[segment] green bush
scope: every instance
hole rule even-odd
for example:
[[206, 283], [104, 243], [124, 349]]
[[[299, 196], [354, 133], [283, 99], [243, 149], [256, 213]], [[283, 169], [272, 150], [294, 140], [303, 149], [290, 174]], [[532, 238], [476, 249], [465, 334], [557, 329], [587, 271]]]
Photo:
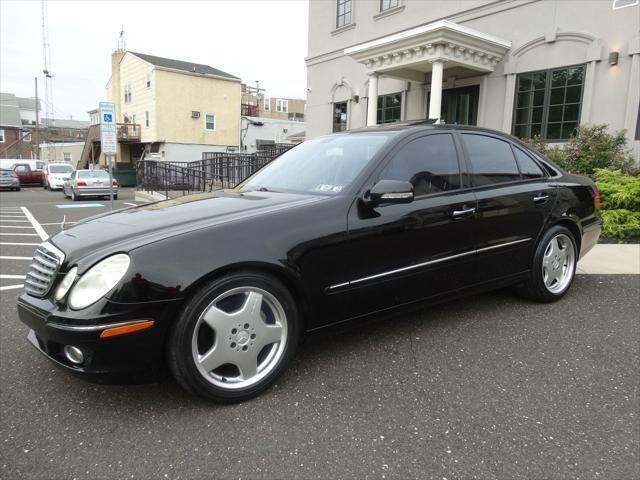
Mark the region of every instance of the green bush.
[[612, 171], [604, 169], [596, 169], [594, 172], [594, 177], [600, 193], [601, 209], [606, 210], [622, 209], [640, 212], [640, 176], [634, 176], [624, 175], [620, 170]]
[[603, 222], [603, 228], [602, 232], [605, 237], [613, 238], [626, 239], [640, 236], [640, 212], [635, 212], [624, 209], [615, 209], [613, 210], [604, 210], [600, 212]]
[[562, 147], [544, 142], [538, 137], [527, 140], [527, 143], [568, 172], [587, 175], [592, 175], [596, 169], [620, 170], [624, 173], [638, 173], [627, 145], [627, 141], [624, 130], [612, 134], [608, 133], [606, 124], [601, 125], [587, 125], [578, 127], [570, 139]]

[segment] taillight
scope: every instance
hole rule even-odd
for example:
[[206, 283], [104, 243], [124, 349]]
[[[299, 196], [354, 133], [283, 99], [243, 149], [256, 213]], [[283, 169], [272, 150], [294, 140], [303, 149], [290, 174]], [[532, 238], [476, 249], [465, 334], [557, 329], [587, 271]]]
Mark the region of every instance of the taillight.
[[595, 184], [594, 186], [594, 196], [593, 200], [594, 204], [594, 209], [599, 209], [600, 207], [600, 193], [598, 188]]
[[78, 181], [77, 184], [77, 186], [87, 186], [87, 183], [83, 181]]
[[118, 186], [118, 185], [117, 181], [113, 180], [112, 182], [112, 186]]

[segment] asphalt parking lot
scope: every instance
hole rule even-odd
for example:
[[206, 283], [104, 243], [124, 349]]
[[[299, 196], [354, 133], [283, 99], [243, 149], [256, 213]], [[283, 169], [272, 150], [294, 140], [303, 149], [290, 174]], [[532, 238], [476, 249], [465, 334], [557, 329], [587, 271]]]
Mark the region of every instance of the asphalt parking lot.
[[[233, 406], [209, 405], [184, 393], [173, 381], [137, 386], [105, 386], [90, 384], [57, 370], [26, 341], [27, 328], [19, 323], [14, 305], [21, 288], [3, 288], [20, 284], [36, 245], [42, 238], [23, 206], [47, 236], [58, 232], [64, 214], [67, 224], [108, 209], [108, 201], [85, 200], [79, 204], [103, 204], [94, 207], [58, 208], [74, 204], [60, 193], [25, 187], [22, 192], [0, 192], [0, 415], [0, 478], [448, 478], [577, 478], [628, 479], [640, 477], [640, 401], [638, 375], [640, 368], [640, 275], [579, 275], [565, 300], [551, 305], [533, 304], [504, 290], [426, 309], [418, 313], [306, 340], [295, 361], [274, 389], [251, 401]], [[122, 190], [116, 206], [135, 203], [132, 191]]]

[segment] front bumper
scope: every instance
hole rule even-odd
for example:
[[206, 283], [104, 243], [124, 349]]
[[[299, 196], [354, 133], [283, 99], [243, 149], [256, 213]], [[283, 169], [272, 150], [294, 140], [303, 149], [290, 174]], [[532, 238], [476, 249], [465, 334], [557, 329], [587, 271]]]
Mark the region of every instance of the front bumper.
[[[18, 312], [20, 320], [30, 328], [28, 339], [37, 349], [59, 367], [71, 373], [99, 383], [134, 383], [157, 380], [164, 371], [163, 363], [165, 338], [171, 323], [177, 312], [180, 302], [176, 301], [153, 302], [134, 304], [119, 304], [103, 299], [98, 310], [109, 313], [97, 314], [92, 318], [82, 318], [80, 312], [60, 311], [49, 299], [39, 299], [23, 293], [18, 300]], [[112, 326], [139, 320], [154, 320], [154, 324], [151, 328], [127, 335], [103, 339], [100, 338], [101, 332]], [[86, 358], [81, 365], [75, 365], [65, 357], [63, 349], [65, 345], [72, 345], [81, 349]]]
[[52, 190], [63, 189], [64, 185], [64, 180], [56, 180], [50, 179], [49, 181], [49, 185]]
[[0, 188], [16, 188], [20, 187], [20, 182], [17, 180], [10, 182], [0, 182]]

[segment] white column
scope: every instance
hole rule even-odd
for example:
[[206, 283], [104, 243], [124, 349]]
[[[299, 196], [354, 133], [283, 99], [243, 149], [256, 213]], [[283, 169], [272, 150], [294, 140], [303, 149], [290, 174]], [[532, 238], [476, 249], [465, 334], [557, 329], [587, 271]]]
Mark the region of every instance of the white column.
[[378, 90], [378, 73], [373, 73], [369, 75], [368, 95], [367, 112], [367, 126], [377, 125]]
[[511, 133], [512, 120], [514, 103], [515, 89], [515, 84], [516, 76], [513, 72], [506, 75], [505, 97], [504, 104], [503, 114], [502, 131], [506, 133]]
[[586, 69], [584, 85], [583, 97], [580, 116], [580, 124], [583, 125], [591, 122], [591, 117], [592, 105], [595, 89], [595, 71], [597, 67], [596, 61], [590, 61], [587, 65]]
[[442, 92], [443, 82], [443, 71], [444, 61], [440, 60], [434, 60], [432, 63], [431, 90], [431, 94], [429, 108], [429, 119], [435, 119], [439, 121], [441, 113]]
[[627, 137], [632, 140], [634, 138], [635, 130], [635, 126], [640, 98], [640, 53], [633, 53], [632, 59], [627, 97], [626, 112], [625, 111], [624, 127], [627, 132]]

